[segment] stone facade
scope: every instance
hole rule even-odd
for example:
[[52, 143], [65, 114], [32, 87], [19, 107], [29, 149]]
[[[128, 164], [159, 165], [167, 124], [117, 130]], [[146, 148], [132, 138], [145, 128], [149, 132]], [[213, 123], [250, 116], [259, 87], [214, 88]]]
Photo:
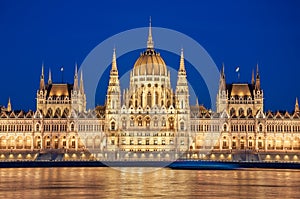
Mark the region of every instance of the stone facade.
[[[48, 151], [67, 154], [68, 158], [71, 152], [77, 157], [85, 157], [87, 150], [92, 158], [116, 160], [121, 159], [140, 158], [153, 159], [175, 159], [180, 157], [191, 158], [213, 159], [216, 155], [219, 159], [244, 159], [240, 153], [261, 153], [264, 160], [276, 159], [280, 153], [293, 154], [287, 157], [282, 155], [282, 159], [297, 161], [300, 150], [300, 115], [298, 102], [296, 98], [295, 108], [292, 114], [286, 111], [268, 112], [264, 111], [263, 91], [261, 87], [259, 70], [257, 66], [255, 79], [253, 73], [251, 83], [226, 83], [224, 65], [220, 75], [219, 91], [216, 98], [217, 112], [209, 110], [198, 104], [191, 106], [189, 102], [189, 91], [184, 61], [184, 55], [182, 49], [178, 70], [176, 87], [173, 91], [170, 82], [170, 74], [163, 59], [154, 48], [150, 24], [147, 47], [137, 60], [130, 74], [130, 86], [121, 93], [116, 57], [116, 53], [114, 49], [105, 105], [96, 107], [92, 110], [87, 111], [82, 72], [79, 81], [77, 66], [75, 66], [74, 84], [52, 83], [50, 70], [47, 85], [45, 82], [43, 66], [36, 100], [37, 106], [37, 111], [13, 111], [10, 99], [7, 108], [2, 107], [0, 117], [0, 159], [6, 159], [12, 154], [33, 154], [30, 158], [36, 158], [36, 154]], [[25, 160], [28, 156], [21, 155]]]

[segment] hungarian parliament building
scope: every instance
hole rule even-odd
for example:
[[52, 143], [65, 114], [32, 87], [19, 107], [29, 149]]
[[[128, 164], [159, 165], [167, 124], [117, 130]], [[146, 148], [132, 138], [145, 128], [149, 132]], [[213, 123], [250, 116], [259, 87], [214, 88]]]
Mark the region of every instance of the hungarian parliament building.
[[170, 73], [162, 57], [155, 49], [150, 24], [147, 47], [137, 59], [130, 73], [129, 87], [121, 92], [115, 50], [113, 51], [111, 68], [105, 104], [87, 111], [83, 74], [75, 68], [74, 80], [73, 84], [52, 82], [50, 70], [46, 81], [43, 66], [36, 98], [36, 111], [14, 111], [9, 99], [8, 105], [1, 108], [0, 119], [0, 159], [46, 159], [55, 160], [82, 159], [126, 160], [139, 158], [164, 160], [181, 158], [239, 160], [280, 160], [299, 161], [300, 143], [300, 114], [297, 98], [293, 112], [271, 111], [265, 112], [263, 91], [261, 85], [258, 66], [250, 83], [236, 83], [228, 84], [225, 77], [224, 66], [220, 72], [219, 89], [216, 98], [216, 111], [212, 111], [199, 104], [190, 105], [189, 98], [189, 91], [183, 49], [178, 65], [177, 81], [176, 88], [172, 89], [170, 81]]

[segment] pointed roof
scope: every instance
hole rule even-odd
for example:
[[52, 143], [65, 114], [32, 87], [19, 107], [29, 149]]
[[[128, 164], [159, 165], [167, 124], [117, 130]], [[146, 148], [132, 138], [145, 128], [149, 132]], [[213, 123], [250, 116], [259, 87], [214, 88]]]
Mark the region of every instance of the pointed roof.
[[256, 71], [256, 75], [255, 88], [256, 90], [260, 90], [260, 81], [259, 68], [257, 63]]
[[221, 73], [222, 77], [225, 77], [225, 65], [223, 61], [222, 65], [222, 69]]
[[253, 68], [252, 73], [251, 84], [254, 85], [255, 81], [254, 74], [254, 70]]
[[186, 71], [185, 68], [184, 60], [184, 56], [183, 47], [181, 50], [180, 64], [179, 71], [181, 72], [185, 72]]
[[9, 96], [8, 100], [7, 109], [8, 112], [11, 112], [12, 110], [11, 101]]
[[256, 68], [256, 78], [259, 78], [259, 67], [257, 63]]
[[149, 49], [153, 49], [154, 48], [154, 44], [152, 36], [152, 29], [151, 18], [150, 16], [149, 25], [149, 30], [147, 44], [147, 48]]
[[42, 62], [42, 70], [40, 78], [40, 90], [44, 90], [45, 89], [44, 76], [44, 65]]
[[78, 74], [77, 63], [75, 63], [75, 67], [74, 78], [74, 83], [73, 90], [77, 90], [78, 88]]
[[299, 107], [298, 98], [296, 97], [295, 107], [294, 112], [299, 113], [300, 111], [299, 112]]
[[83, 72], [81, 69], [80, 82], [80, 90], [81, 94], [84, 94], [84, 87], [83, 76]]
[[52, 84], [52, 80], [51, 69], [49, 68], [48, 81], [48, 85]]
[[116, 48], [114, 48], [113, 51], [112, 64], [112, 71], [117, 71], [117, 67], [116, 56]]
[[268, 111], [267, 114], [267, 118], [273, 118], [274, 117], [271, 111]]
[[225, 66], [223, 62], [222, 64], [222, 69], [220, 74], [219, 87], [219, 91], [224, 91], [226, 88], [225, 72]]

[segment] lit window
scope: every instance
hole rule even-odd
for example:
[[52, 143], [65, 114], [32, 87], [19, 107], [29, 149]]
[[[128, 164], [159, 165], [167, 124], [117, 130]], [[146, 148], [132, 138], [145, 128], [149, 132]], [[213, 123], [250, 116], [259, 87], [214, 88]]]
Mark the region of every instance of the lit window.
[[111, 122], [111, 130], [115, 130], [115, 122]]

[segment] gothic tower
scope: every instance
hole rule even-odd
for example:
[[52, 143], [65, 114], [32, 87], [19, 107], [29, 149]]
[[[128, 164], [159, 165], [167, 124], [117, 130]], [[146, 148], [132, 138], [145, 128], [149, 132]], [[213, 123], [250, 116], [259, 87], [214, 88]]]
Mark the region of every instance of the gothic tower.
[[113, 51], [112, 64], [107, 92], [106, 101], [106, 114], [107, 134], [108, 138], [107, 143], [107, 149], [112, 151], [116, 150], [116, 146], [118, 145], [118, 140], [117, 140], [119, 129], [119, 121], [120, 121], [119, 117], [121, 106], [121, 99], [120, 86], [118, 72], [116, 58], [116, 50], [114, 49]]
[[189, 132], [190, 134], [190, 115], [189, 96], [189, 92], [187, 78], [184, 61], [184, 57], [183, 48], [181, 51], [180, 64], [178, 72], [176, 90], [176, 100], [177, 120], [178, 120], [177, 124], [178, 136], [180, 140], [184, 140], [187, 146], [189, 146], [191, 141], [192, 140], [186, 139], [183, 138], [188, 138], [190, 137]]
[[216, 102], [217, 112], [223, 112], [225, 109], [230, 116], [245, 117], [251, 115], [256, 115], [259, 111], [263, 111], [263, 92], [261, 88], [260, 81], [260, 76], [258, 68], [258, 64], [256, 71], [256, 78], [254, 81], [254, 73], [252, 73], [251, 84], [246, 83], [242, 83], [238, 82], [239, 83], [226, 84], [224, 69], [224, 64], [220, 76], [219, 89]]
[[223, 63], [222, 68], [222, 70], [220, 74], [219, 86], [219, 90], [217, 94], [217, 98], [216, 103], [217, 112], [223, 112], [221, 111], [227, 110], [228, 97], [228, 93], [226, 87], [225, 71], [225, 67]]
[[86, 111], [86, 99], [84, 90], [83, 85], [83, 81], [82, 70], [81, 73], [81, 80], [80, 85], [81, 89], [78, 89], [78, 79], [77, 64], [75, 67], [74, 84], [64, 83], [52, 83], [51, 71], [49, 70], [48, 84], [45, 84], [44, 73], [44, 65], [42, 65], [42, 72], [40, 78], [40, 84], [39, 89], [37, 92], [37, 110], [40, 110], [43, 115], [47, 117], [68, 117], [72, 110], [80, 112]]

